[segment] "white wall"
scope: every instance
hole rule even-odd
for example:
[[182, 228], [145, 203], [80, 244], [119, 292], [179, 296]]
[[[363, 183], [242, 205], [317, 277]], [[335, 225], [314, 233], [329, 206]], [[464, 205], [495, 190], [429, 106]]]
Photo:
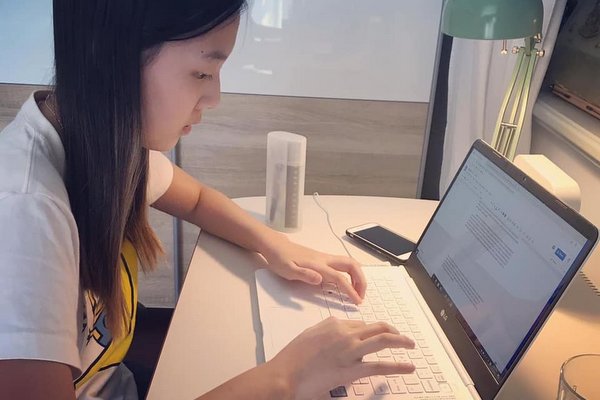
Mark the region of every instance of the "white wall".
[[[442, 0], [252, 0], [247, 13], [242, 20], [236, 49], [223, 70], [223, 92], [238, 93], [360, 99], [391, 100], [413, 102], [428, 102], [433, 73]], [[50, 83], [52, 60], [51, 0], [0, 0], [0, 82], [45, 84]]]
[[52, 24], [51, 12], [52, 8], [52, 0], [0, 0], [0, 83], [14, 83], [49, 84], [53, 75], [53, 57]]
[[255, 0], [240, 28], [238, 44], [233, 56], [224, 69], [223, 90], [229, 92], [335, 98], [390, 100], [413, 102], [429, 102], [442, 4], [441, 0]]
[[[550, 94], [541, 94], [534, 109], [534, 116], [532, 128], [532, 136], [531, 153], [545, 155], [570, 176], [577, 181], [581, 190], [581, 206], [580, 213], [598, 227], [600, 227], [600, 160], [593, 157], [600, 145], [600, 122]], [[583, 269], [596, 286], [600, 288], [600, 244], [594, 251]], [[583, 150], [569, 138], [573, 138], [572, 133], [579, 134], [589, 134], [590, 141]], [[579, 118], [581, 115], [581, 119], [575, 120], [570, 117]]]

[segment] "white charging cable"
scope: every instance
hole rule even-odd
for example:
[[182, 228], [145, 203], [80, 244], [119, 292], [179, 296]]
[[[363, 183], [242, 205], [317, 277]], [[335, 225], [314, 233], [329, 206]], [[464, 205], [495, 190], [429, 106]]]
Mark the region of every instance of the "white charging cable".
[[344, 249], [350, 258], [354, 258], [351, 254], [349, 250], [344, 242], [335, 232], [330, 220], [330, 216], [328, 212], [322, 205], [319, 200], [319, 196], [318, 192], [314, 192], [312, 196], [315, 202], [321, 210], [325, 213], [329, 227], [331, 231], [334, 236], [342, 245]]
[[[352, 256], [345, 242], [336, 234], [334, 229], [331, 223], [330, 216], [328, 212], [323, 205], [319, 202], [319, 192], [314, 192], [312, 196], [314, 201], [321, 210], [325, 213], [329, 227], [333, 235], [342, 245], [348, 256], [356, 260], [356, 258]], [[391, 263], [386, 261], [387, 262], [378, 262], [371, 265], [377, 266], [386, 265], [390, 267]]]

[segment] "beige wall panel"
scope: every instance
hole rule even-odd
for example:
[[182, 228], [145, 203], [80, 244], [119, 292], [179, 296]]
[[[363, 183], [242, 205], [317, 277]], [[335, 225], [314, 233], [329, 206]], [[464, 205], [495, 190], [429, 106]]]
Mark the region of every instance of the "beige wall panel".
[[308, 138], [306, 177], [306, 193], [339, 194], [398, 196], [415, 197], [428, 104], [412, 103], [302, 98], [224, 94], [219, 108], [205, 112], [203, 124], [195, 127], [191, 134], [182, 140], [182, 163], [185, 169], [203, 182], [220, 190], [233, 197], [265, 194], [266, 142], [267, 132], [274, 130], [286, 130], [304, 135]]
[[0, 84], [0, 130], [4, 128], [10, 121], [12, 121], [18, 112], [22, 105], [33, 91], [44, 89], [44, 86], [28, 85]]

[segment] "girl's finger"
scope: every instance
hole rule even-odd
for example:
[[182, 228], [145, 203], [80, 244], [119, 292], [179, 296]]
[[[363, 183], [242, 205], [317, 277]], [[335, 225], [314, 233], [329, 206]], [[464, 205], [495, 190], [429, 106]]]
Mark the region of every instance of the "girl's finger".
[[360, 377], [376, 375], [386, 375], [405, 374], [409, 374], [415, 371], [415, 366], [410, 363], [401, 363], [389, 361], [374, 361], [370, 362], [359, 362], [355, 367], [354, 375]]
[[359, 304], [362, 302], [362, 298], [355, 289], [345, 276], [341, 273], [334, 270], [328, 275], [327, 279], [336, 283], [340, 291], [346, 294], [354, 304]]
[[354, 357], [360, 358], [367, 354], [375, 353], [386, 348], [407, 348], [411, 349], [414, 348], [414, 342], [406, 336], [394, 333], [382, 333], [371, 337], [370, 337], [360, 342], [356, 347]]
[[364, 329], [363, 329], [358, 333], [361, 340], [365, 340], [373, 336], [384, 333], [388, 333], [399, 334], [397, 329], [391, 325], [385, 322], [376, 322], [365, 325]]
[[296, 280], [304, 282], [311, 285], [319, 285], [322, 281], [322, 275], [318, 272], [312, 269], [304, 267], [299, 266], [294, 263], [289, 263], [287, 267], [280, 270], [283, 277], [289, 280]]
[[339, 271], [348, 273], [351, 278], [353, 286], [361, 298], [364, 298], [366, 291], [367, 286], [365, 274], [362, 270], [362, 266], [356, 261], [350, 258], [342, 256], [332, 256], [328, 261], [328, 265], [335, 269]]

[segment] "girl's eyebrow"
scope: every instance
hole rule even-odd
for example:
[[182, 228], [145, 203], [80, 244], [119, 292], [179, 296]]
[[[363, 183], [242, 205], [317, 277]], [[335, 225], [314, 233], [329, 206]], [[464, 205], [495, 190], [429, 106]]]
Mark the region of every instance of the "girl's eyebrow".
[[218, 50], [216, 50], [206, 53], [203, 52], [202, 55], [203, 58], [212, 60], [221, 61], [225, 61], [228, 57], [227, 55], [222, 52]]

